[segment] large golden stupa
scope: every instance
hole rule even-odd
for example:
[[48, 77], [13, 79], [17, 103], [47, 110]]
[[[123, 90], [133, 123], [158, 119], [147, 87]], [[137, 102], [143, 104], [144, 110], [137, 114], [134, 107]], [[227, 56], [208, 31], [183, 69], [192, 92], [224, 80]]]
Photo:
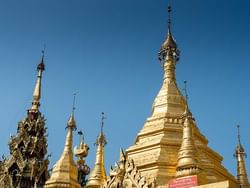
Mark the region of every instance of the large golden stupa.
[[[146, 120], [144, 125], [137, 135], [136, 139], [134, 144], [125, 150], [120, 149], [120, 157], [115, 164], [106, 175], [104, 160], [104, 151], [106, 140], [103, 129], [104, 121], [104, 114], [102, 114], [101, 129], [96, 141], [96, 160], [92, 170], [85, 163], [89, 148], [82, 137], [80, 144], [76, 146], [73, 152], [72, 146], [73, 132], [76, 128], [76, 123], [74, 115], [74, 107], [66, 127], [67, 131], [65, 146], [60, 158], [54, 166], [50, 174], [48, 171], [49, 157], [46, 155], [47, 151], [47, 145], [45, 121], [39, 110], [41, 94], [41, 87], [42, 73], [44, 70], [44, 63], [43, 56], [41, 62], [38, 66], [38, 74], [33, 97], [32, 107], [28, 110], [27, 117], [18, 124], [17, 134], [11, 137], [10, 144], [10, 158], [4, 158], [0, 164], [0, 188], [36, 188], [40, 187], [51, 188], [78, 188], [82, 187], [91, 188], [185, 188], [197, 187], [204, 188], [249, 188], [245, 158], [246, 154], [240, 140], [239, 125], [238, 128], [238, 145], [236, 146], [235, 155], [237, 167], [237, 177], [235, 177], [222, 165], [223, 157], [208, 146], [208, 140], [200, 131], [188, 103], [187, 84], [183, 95], [177, 85], [176, 78], [176, 65], [179, 60], [180, 54], [177, 44], [171, 31], [171, 21], [169, 15], [168, 30], [168, 34], [160, 49], [159, 56], [164, 72], [162, 86], [156, 97], [152, 106], [152, 113]], [[78, 160], [74, 161], [73, 153], [75, 154]], [[171, 7], [169, 7], [167, 12], [171, 13]]]

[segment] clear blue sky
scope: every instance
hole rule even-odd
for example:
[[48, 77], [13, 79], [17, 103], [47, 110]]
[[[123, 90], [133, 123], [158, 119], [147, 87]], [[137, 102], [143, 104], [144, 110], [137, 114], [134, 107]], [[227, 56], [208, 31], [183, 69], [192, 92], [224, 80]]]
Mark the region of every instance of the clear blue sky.
[[[0, 84], [1, 88], [0, 97], [0, 115], [1, 119], [0, 136], [1, 149], [0, 154], [8, 154], [8, 141], [10, 133], [15, 134], [18, 121], [26, 116], [26, 110], [30, 107], [36, 76], [36, 66], [40, 60], [42, 47], [46, 44], [46, 53], [45, 57], [46, 67], [44, 74], [42, 90], [41, 111], [46, 116], [49, 136], [48, 141], [48, 153], [52, 153], [51, 166], [58, 160], [63, 148], [66, 133], [64, 129], [71, 111], [73, 93], [77, 91], [76, 118], [78, 128], [83, 129], [86, 141], [91, 148], [87, 162], [92, 168], [95, 158], [95, 149], [93, 144], [100, 129], [100, 115], [103, 110], [107, 117], [104, 128], [108, 143], [106, 147], [106, 169], [117, 160], [120, 147], [126, 148], [133, 144], [136, 135], [151, 112], [151, 105], [162, 83], [162, 70], [157, 58], [158, 51], [166, 35], [167, 21], [167, 7], [168, 1], [142, 0], [93, 0], [89, 1], [85, 0], [45, 0], [41, 1], [27, 0], [1, 0], [0, 13]], [[207, 1], [195, 0], [173, 0], [173, 33], [181, 51], [181, 58], [177, 66], [177, 77], [179, 88], [183, 88], [183, 80], [189, 80], [189, 91], [190, 107], [201, 131], [209, 139], [209, 146], [221, 154], [224, 158], [224, 165], [235, 175], [236, 165], [233, 155], [236, 144], [236, 124], [241, 124], [242, 142], [246, 151], [250, 152], [249, 134], [250, 130], [249, 125], [250, 57], [250, 2], [246, 0], [211, 0]], [[247, 158], [247, 167], [250, 172], [250, 162]], [[75, 133], [75, 145], [79, 140]]]

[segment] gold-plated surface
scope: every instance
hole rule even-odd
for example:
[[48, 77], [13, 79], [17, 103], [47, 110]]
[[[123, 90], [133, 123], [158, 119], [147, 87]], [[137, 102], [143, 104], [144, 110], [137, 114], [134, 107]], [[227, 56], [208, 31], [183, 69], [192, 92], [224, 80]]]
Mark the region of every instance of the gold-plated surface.
[[[16, 136], [11, 136], [9, 144], [11, 157], [8, 159], [4, 157], [0, 164], [0, 187], [9, 188], [17, 187], [24, 188], [43, 187], [45, 182], [45, 188], [60, 188], [64, 187], [75, 188], [85, 187], [92, 188], [143, 188], [168, 187], [168, 181], [172, 179], [179, 179], [194, 176], [198, 178], [198, 187], [231, 188], [249, 188], [249, 184], [245, 162], [245, 158], [246, 154], [240, 142], [240, 137], [238, 133], [238, 144], [235, 151], [235, 156], [237, 160], [237, 180], [223, 167], [222, 162], [223, 158], [217, 153], [208, 147], [208, 142], [205, 136], [200, 132], [188, 107], [187, 101], [178, 88], [176, 80], [176, 66], [180, 53], [171, 31], [171, 21], [169, 18], [168, 30], [168, 34], [166, 39], [160, 48], [159, 57], [163, 67], [164, 73], [162, 86], [153, 103], [151, 116], [147, 119], [143, 127], [137, 135], [135, 143], [124, 152], [120, 149], [120, 158], [116, 165], [110, 169], [110, 175], [106, 177], [104, 162], [104, 147], [106, 143], [106, 139], [103, 132], [104, 118], [104, 114], [102, 113], [101, 131], [97, 138], [96, 143], [97, 148], [95, 165], [91, 172], [87, 183], [85, 178], [89, 173], [90, 169], [85, 163], [85, 158], [88, 154], [89, 146], [84, 143], [82, 138], [79, 146], [74, 148], [74, 152], [78, 159], [76, 165], [73, 159], [72, 144], [73, 136], [73, 132], [76, 128], [76, 123], [74, 117], [74, 108], [67, 124], [67, 132], [64, 149], [60, 158], [54, 166], [49, 180], [47, 180], [48, 176], [48, 168], [49, 160], [46, 156], [47, 150], [47, 144], [45, 123], [45, 119], [41, 114], [39, 110], [41, 94], [41, 88], [42, 74], [45, 68], [44, 63], [44, 55], [37, 69], [38, 74], [33, 96], [32, 106], [28, 111], [27, 117], [18, 124], [18, 132]], [[169, 15], [172, 9], [169, 6]]]
[[244, 149], [242, 145], [240, 140], [239, 125], [238, 126], [238, 143], [235, 152], [234, 156], [236, 157], [237, 163], [237, 177], [238, 183], [240, 187], [241, 188], [249, 188], [250, 186], [248, 180], [247, 172], [246, 168], [245, 161], [246, 154]]
[[98, 188], [105, 184], [107, 178], [106, 175], [104, 163], [104, 147], [106, 144], [107, 143], [106, 140], [103, 130], [104, 121], [105, 117], [104, 118], [104, 113], [102, 113], [101, 130], [100, 134], [98, 136], [95, 144], [97, 147], [96, 155], [96, 159], [95, 164], [89, 176], [86, 187], [90, 187], [92, 188], [96, 187]]
[[[184, 122], [182, 116], [185, 110], [186, 101], [179, 89], [176, 82], [175, 72], [176, 64], [179, 59], [179, 51], [176, 43], [173, 43], [174, 39], [170, 29], [169, 29], [167, 38], [160, 49], [159, 58], [161, 60], [164, 71], [163, 85], [162, 86], [152, 105], [152, 114], [146, 121], [143, 127], [137, 135], [135, 143], [126, 150], [129, 159], [133, 159], [134, 162], [141, 174], [141, 175], [146, 177], [149, 183], [155, 181], [156, 187], [165, 187], [170, 179], [174, 178], [176, 174], [177, 161], [178, 157], [178, 153], [181, 146], [183, 133], [183, 124]], [[194, 143], [197, 149], [197, 154], [200, 158], [200, 164], [204, 170], [205, 179], [210, 183], [226, 180], [228, 180], [235, 185], [237, 180], [223, 167], [222, 162], [223, 158], [217, 153], [208, 147], [208, 141], [204, 135], [202, 135], [197, 126], [193, 126], [193, 135]]]
[[78, 188], [81, 186], [78, 182], [78, 170], [76, 165], [74, 161], [73, 160], [72, 143], [73, 137], [73, 130], [76, 129], [76, 125], [73, 112], [72, 113], [67, 124], [67, 134], [64, 149], [62, 154], [60, 158], [54, 166], [51, 175], [50, 179], [45, 183], [45, 188], [56, 188], [63, 187]]

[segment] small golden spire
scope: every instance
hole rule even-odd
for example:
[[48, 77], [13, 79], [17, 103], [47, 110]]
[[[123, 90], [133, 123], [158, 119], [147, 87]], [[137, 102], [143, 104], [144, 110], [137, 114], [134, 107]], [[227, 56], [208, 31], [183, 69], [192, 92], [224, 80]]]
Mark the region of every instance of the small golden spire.
[[238, 136], [238, 143], [236, 148], [235, 153], [234, 155], [237, 160], [237, 179], [240, 187], [243, 188], [248, 188], [249, 186], [248, 178], [247, 174], [246, 165], [245, 167], [245, 162], [244, 158], [246, 157], [246, 154], [244, 149], [242, 145], [241, 146], [240, 135], [240, 125], [237, 125], [238, 133], [237, 138]]
[[51, 175], [50, 179], [45, 183], [45, 188], [69, 187], [80, 188], [80, 185], [78, 181], [78, 170], [76, 165], [73, 159], [72, 145], [73, 139], [73, 131], [76, 130], [76, 123], [74, 118], [75, 104], [75, 98], [76, 94], [74, 94], [73, 105], [72, 111], [66, 127], [67, 128], [67, 132], [64, 149], [62, 154], [60, 158], [54, 166]]
[[101, 118], [101, 131], [96, 140], [95, 145], [97, 146], [96, 157], [95, 165], [90, 174], [88, 180], [86, 187], [100, 187], [105, 183], [107, 178], [106, 175], [104, 163], [104, 146], [107, 144], [105, 136], [103, 132], [104, 122], [105, 117], [103, 112], [102, 111]]
[[[71, 114], [66, 127], [68, 130], [66, 138], [65, 145], [64, 149], [65, 153], [70, 153], [71, 156], [71, 153], [73, 157], [72, 151], [72, 147], [73, 135], [73, 131], [76, 130], [76, 124], [74, 116], [75, 106], [75, 101], [76, 93], [74, 93], [73, 100], [73, 105]], [[73, 161], [73, 158], [72, 159]]]
[[32, 106], [30, 110], [30, 111], [35, 112], [37, 112], [39, 108], [40, 104], [41, 92], [41, 84], [42, 74], [45, 69], [44, 58], [44, 51], [43, 49], [42, 54], [41, 62], [38, 64], [37, 69], [38, 72], [37, 79], [35, 87], [33, 94], [33, 99]]
[[[186, 102], [185, 109], [185, 111], [183, 115], [184, 122], [183, 131], [183, 137], [181, 147], [178, 154], [178, 159], [177, 166], [176, 177], [180, 177], [192, 175], [197, 175], [200, 171], [199, 163], [197, 154], [197, 150], [194, 142], [193, 135], [194, 118], [193, 118], [188, 106], [188, 102]], [[186, 101], [188, 101], [187, 86], [187, 81], [184, 81], [185, 85], [184, 91], [185, 93]]]

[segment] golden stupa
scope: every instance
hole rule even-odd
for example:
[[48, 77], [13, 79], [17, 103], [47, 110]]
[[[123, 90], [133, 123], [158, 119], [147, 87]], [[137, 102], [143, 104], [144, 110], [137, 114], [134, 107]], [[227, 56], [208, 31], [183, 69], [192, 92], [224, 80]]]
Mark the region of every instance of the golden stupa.
[[[168, 27], [168, 34], [166, 39], [160, 49], [159, 56], [164, 70], [163, 83], [161, 88], [152, 105], [152, 114], [147, 119], [143, 127], [137, 135], [135, 143], [126, 150], [126, 160], [131, 162], [138, 172], [136, 176], [143, 178], [144, 185], [139, 185], [140, 179], [137, 178], [137, 182], [132, 178], [128, 187], [184, 187], [193, 187], [197, 186], [206, 187], [230, 187], [235, 188], [242, 184], [242, 187], [249, 187], [244, 161], [244, 152], [239, 145], [236, 152], [238, 167], [238, 180], [230, 173], [227, 170], [222, 164], [223, 157], [208, 146], [208, 140], [200, 131], [188, 107], [187, 100], [182, 94], [177, 86], [175, 69], [178, 61], [180, 53], [171, 31], [171, 21], [169, 18]], [[109, 179], [106, 187], [112, 187], [112, 182], [116, 177], [112, 175]], [[194, 185], [185, 185], [185, 181], [196, 181]], [[128, 176], [126, 171], [129, 165], [127, 161], [124, 171], [125, 173], [124, 178]], [[120, 178], [123, 182], [119, 184], [126, 185], [126, 180]], [[168, 7], [169, 15], [172, 7]], [[111, 169], [112, 174], [116, 171]]]
[[[81, 135], [80, 145], [75, 147], [74, 153], [78, 158], [77, 162], [74, 160], [72, 147], [73, 132], [76, 128], [76, 124], [74, 116], [75, 106], [73, 102], [73, 109], [66, 127], [67, 133], [63, 152], [61, 156], [54, 166], [50, 175], [48, 169], [47, 143], [46, 137], [45, 120], [39, 110], [41, 91], [42, 72], [44, 71], [43, 55], [42, 61], [38, 66], [38, 76], [34, 94], [34, 98], [31, 109], [28, 110], [28, 116], [18, 124], [18, 128], [17, 135], [10, 138], [10, 145], [11, 155], [9, 159], [3, 159], [0, 163], [0, 188], [11, 188], [15, 187], [20, 188], [62, 188], [66, 187], [71, 188], [187, 188], [195, 187], [200, 188], [250, 188], [245, 161], [246, 153], [240, 141], [239, 125], [238, 128], [238, 143], [235, 150], [235, 155], [237, 166], [237, 177], [235, 177], [222, 165], [223, 157], [208, 146], [208, 140], [200, 131], [188, 103], [187, 82], [185, 82], [185, 94], [183, 95], [177, 85], [176, 78], [176, 65], [179, 60], [180, 52], [176, 42], [171, 31], [171, 21], [169, 15], [168, 30], [167, 36], [160, 49], [159, 56], [164, 72], [162, 86], [155, 99], [152, 106], [152, 113], [146, 120], [144, 125], [137, 135], [134, 144], [125, 150], [120, 149], [120, 158], [110, 170], [108, 175], [106, 175], [104, 156], [104, 147], [106, 143], [106, 139], [103, 130], [105, 116], [102, 112], [101, 129], [96, 141], [96, 160], [92, 170], [85, 163], [85, 157], [87, 157], [89, 148], [84, 142], [82, 131], [77, 132]], [[171, 13], [171, 7], [168, 7], [168, 12]]]
[[73, 137], [73, 132], [76, 128], [76, 123], [74, 117], [74, 112], [72, 112], [68, 121], [66, 128], [67, 128], [67, 132], [65, 144], [63, 152], [60, 158], [54, 166], [51, 175], [49, 179], [45, 184], [45, 188], [56, 188], [63, 187], [76, 188], [80, 188], [80, 185], [78, 181], [78, 170], [76, 164], [73, 159], [72, 143]]

